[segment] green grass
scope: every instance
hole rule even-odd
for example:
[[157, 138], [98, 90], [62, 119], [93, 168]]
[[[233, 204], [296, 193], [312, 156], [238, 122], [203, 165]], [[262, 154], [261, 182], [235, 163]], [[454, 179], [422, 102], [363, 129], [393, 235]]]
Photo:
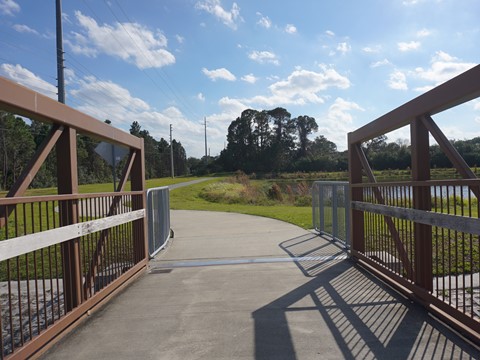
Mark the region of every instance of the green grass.
[[301, 207], [290, 205], [271, 205], [265, 206], [259, 205], [231, 204], [212, 202], [208, 201], [201, 197], [201, 191], [208, 185], [222, 181], [225, 178], [217, 178], [205, 182], [177, 189], [171, 191], [170, 196], [170, 203], [171, 209], [178, 210], [194, 210], [213, 211], [232, 212], [267, 217], [291, 223], [301, 227], [307, 229], [312, 227], [312, 211], [310, 206], [306, 207]]
[[[199, 179], [198, 177], [178, 177], [174, 178], [164, 178], [152, 179], [146, 180], [146, 189], [171, 185], [194, 180]], [[83, 194], [96, 193], [105, 193], [113, 191], [113, 182], [108, 183], [94, 184], [79, 185], [79, 193]], [[28, 189], [25, 194], [25, 196], [32, 196], [55, 195], [57, 194], [57, 188], [53, 187], [52, 188], [34, 189]], [[131, 187], [128, 181], [125, 187], [125, 191], [129, 191]], [[6, 196], [7, 192], [5, 191], [0, 191], [0, 198]]]

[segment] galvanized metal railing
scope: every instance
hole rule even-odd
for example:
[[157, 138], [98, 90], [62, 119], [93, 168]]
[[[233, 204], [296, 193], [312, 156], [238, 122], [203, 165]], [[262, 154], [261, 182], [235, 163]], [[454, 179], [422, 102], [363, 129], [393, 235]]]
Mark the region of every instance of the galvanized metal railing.
[[147, 190], [147, 205], [148, 227], [149, 255], [153, 257], [166, 246], [171, 235], [170, 222], [170, 214], [169, 191], [169, 187], [160, 187]]
[[312, 186], [312, 217], [314, 229], [322, 235], [329, 235], [333, 240], [341, 242], [345, 248], [348, 248], [350, 243], [349, 239], [350, 235], [349, 226], [350, 204], [349, 195], [349, 186], [348, 182], [337, 182], [315, 181]]

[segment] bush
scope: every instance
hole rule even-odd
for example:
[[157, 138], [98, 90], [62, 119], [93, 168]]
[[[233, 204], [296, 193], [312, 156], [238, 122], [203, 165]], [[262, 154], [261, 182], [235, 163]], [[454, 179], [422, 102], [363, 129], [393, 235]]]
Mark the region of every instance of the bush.
[[273, 200], [282, 202], [283, 200], [283, 195], [280, 187], [277, 183], [273, 183], [271, 187], [268, 191], [268, 197]]

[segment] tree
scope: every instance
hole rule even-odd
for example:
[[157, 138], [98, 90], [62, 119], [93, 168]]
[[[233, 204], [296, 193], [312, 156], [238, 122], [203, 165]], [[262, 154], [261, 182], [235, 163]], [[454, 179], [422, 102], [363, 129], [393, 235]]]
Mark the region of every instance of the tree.
[[330, 141], [322, 135], [321, 135], [316, 138], [315, 139], [311, 145], [311, 152], [314, 157], [321, 156], [331, 156], [337, 153], [337, 148], [336, 144], [331, 141]]
[[387, 136], [385, 135], [381, 135], [368, 141], [363, 144], [363, 148], [366, 156], [372, 155], [373, 153], [378, 152], [385, 148], [386, 144]]
[[248, 109], [243, 111], [240, 117], [239, 117], [229, 125], [227, 137], [228, 144], [226, 149], [221, 154], [222, 161], [227, 170], [242, 170], [248, 172], [253, 171], [254, 167], [255, 145], [254, 137], [255, 137], [253, 129], [254, 127], [253, 121], [259, 111]]
[[4, 112], [0, 112], [0, 151], [1, 187], [6, 190], [11, 187], [15, 182], [32, 156], [35, 150], [35, 142], [29, 127], [22, 118], [17, 117], [12, 114]]
[[300, 116], [294, 119], [294, 122], [297, 130], [298, 136], [299, 145], [298, 154], [299, 157], [303, 157], [307, 156], [307, 150], [309, 143], [308, 136], [312, 134], [313, 132], [318, 130], [318, 126], [314, 118], [306, 115]]
[[281, 171], [286, 167], [290, 159], [295, 148], [294, 138], [295, 126], [290, 114], [286, 109], [278, 107], [272, 110], [267, 111], [268, 118], [273, 124], [273, 140], [269, 150], [269, 157], [271, 160], [271, 170]]
[[134, 135], [135, 136], [140, 137], [141, 126], [140, 125], [137, 121], [133, 121], [130, 128], [130, 134]]

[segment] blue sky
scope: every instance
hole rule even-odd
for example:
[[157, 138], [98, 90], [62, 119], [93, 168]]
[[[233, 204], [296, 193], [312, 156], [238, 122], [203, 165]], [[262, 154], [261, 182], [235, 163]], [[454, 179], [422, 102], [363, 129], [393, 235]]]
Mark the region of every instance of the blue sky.
[[[317, 135], [324, 135], [342, 150], [346, 148], [347, 133], [356, 129], [437, 85], [478, 64], [480, 56], [480, 0], [333, 0], [261, 1], [199, 0], [83, 0], [63, 2], [63, 29], [66, 72], [66, 103], [101, 120], [110, 119], [115, 126], [127, 131], [134, 120], [157, 139], [169, 137], [169, 124], [173, 124], [173, 136], [185, 146], [188, 156], [201, 157], [204, 153], [204, 136], [203, 117], [207, 118], [208, 147], [212, 156], [218, 155], [225, 145], [228, 125], [247, 108], [270, 109], [280, 106], [286, 108], [293, 116], [312, 115], [320, 126]], [[55, 1], [0, 0], [0, 75], [14, 80], [56, 99]], [[480, 101], [476, 100], [434, 118], [450, 139], [465, 139], [480, 135]], [[408, 138], [409, 131], [405, 128], [389, 135], [389, 142]]]

